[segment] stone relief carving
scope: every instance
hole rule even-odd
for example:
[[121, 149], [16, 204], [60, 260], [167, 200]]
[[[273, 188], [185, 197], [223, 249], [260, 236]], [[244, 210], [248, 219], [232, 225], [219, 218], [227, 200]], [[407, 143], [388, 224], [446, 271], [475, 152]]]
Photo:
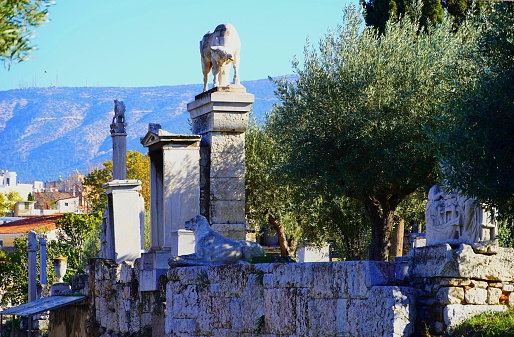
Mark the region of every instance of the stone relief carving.
[[494, 215], [485, 210], [474, 198], [470, 198], [454, 191], [444, 192], [440, 185], [434, 185], [429, 192], [425, 215], [426, 225], [426, 239], [427, 245], [431, 245], [445, 243], [464, 243], [473, 245], [477, 243], [496, 239], [497, 226]]
[[111, 134], [114, 133], [124, 133], [126, 132], [125, 127], [126, 127], [125, 118], [125, 105], [123, 101], [114, 100], [115, 105], [114, 110], [114, 116], [112, 122], [110, 126], [111, 128]]
[[240, 85], [239, 74], [240, 53], [241, 45], [239, 36], [235, 28], [230, 24], [221, 24], [216, 27], [214, 31], [210, 31], [204, 35], [200, 43], [200, 48], [202, 68], [204, 84], [204, 92], [208, 90], [208, 75], [212, 68], [213, 80], [213, 87], [224, 86], [229, 85], [229, 65], [231, 62], [234, 70], [233, 84]]
[[252, 258], [266, 255], [263, 249], [257, 242], [242, 240], [235, 240], [229, 239], [212, 230], [208, 221], [203, 215], [198, 215], [185, 223], [185, 229], [194, 231], [195, 241], [195, 253], [187, 255], [177, 256], [169, 259], [168, 263], [170, 267], [202, 265], [212, 265], [231, 264], [249, 262]]

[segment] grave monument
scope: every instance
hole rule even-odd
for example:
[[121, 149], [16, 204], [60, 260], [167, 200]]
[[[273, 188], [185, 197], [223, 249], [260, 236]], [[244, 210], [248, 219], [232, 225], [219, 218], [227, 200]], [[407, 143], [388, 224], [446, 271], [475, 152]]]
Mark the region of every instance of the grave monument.
[[496, 239], [497, 229], [497, 224], [494, 218], [494, 213], [487, 210], [473, 198], [468, 197], [455, 191], [444, 192], [440, 185], [434, 185], [429, 192], [425, 215], [426, 219], [426, 241], [427, 245], [432, 245], [448, 243], [453, 244], [458, 244], [463, 243], [473, 245], [491, 241]]
[[100, 258], [113, 259], [117, 264], [126, 261], [133, 261], [141, 256], [141, 252], [144, 247], [144, 201], [140, 193], [142, 183], [138, 180], [126, 180], [126, 137], [125, 106], [122, 101], [115, 100], [114, 116], [110, 126], [113, 143], [113, 180], [103, 185], [107, 195], [107, 204], [102, 223]]

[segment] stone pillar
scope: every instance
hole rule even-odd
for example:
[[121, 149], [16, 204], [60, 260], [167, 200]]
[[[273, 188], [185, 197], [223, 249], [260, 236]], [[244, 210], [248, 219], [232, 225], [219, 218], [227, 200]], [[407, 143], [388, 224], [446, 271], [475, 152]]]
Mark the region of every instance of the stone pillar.
[[195, 135], [183, 135], [173, 134], [161, 129], [159, 124], [150, 124], [148, 133], [141, 141], [144, 146], [148, 148], [150, 158], [151, 204], [151, 250], [155, 251], [162, 250], [168, 250], [172, 256], [194, 253], [194, 233], [184, 229], [185, 222], [200, 213], [199, 209], [200, 191], [199, 185], [200, 177], [199, 166], [200, 156], [199, 149], [201, 136]]
[[33, 230], [28, 233], [28, 243], [27, 241], [28, 247], [28, 301], [31, 302], [37, 300], [37, 268], [36, 264], [37, 246], [36, 234]]
[[245, 139], [245, 132], [248, 126], [248, 114], [254, 101], [254, 95], [247, 93], [243, 86], [229, 87], [217, 87], [196, 96], [194, 101], [188, 104], [188, 108], [192, 121], [192, 132], [202, 136], [200, 147], [201, 158], [200, 165], [200, 213], [210, 221], [212, 228], [225, 236], [235, 239], [245, 239], [245, 157], [244, 153]]
[[141, 182], [138, 180], [115, 180], [103, 185], [106, 190], [108, 205], [108, 217], [104, 235], [105, 239], [101, 257], [114, 260], [117, 264], [126, 261], [133, 261], [141, 256], [141, 252], [144, 247], [144, 201], [139, 191], [141, 190]]
[[115, 114], [111, 125], [110, 124], [113, 150], [113, 180], [123, 180], [127, 178], [126, 169], [126, 150], [127, 152], [126, 139], [127, 135], [126, 130], [127, 123], [125, 123], [125, 106], [123, 101], [119, 101], [115, 100], [115, 106], [114, 110]]

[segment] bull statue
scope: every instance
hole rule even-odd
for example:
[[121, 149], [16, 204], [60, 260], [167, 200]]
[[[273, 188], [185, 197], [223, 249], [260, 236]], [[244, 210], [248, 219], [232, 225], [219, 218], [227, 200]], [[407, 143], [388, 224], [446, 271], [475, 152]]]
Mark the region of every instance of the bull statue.
[[213, 80], [213, 87], [224, 86], [229, 85], [229, 63], [232, 62], [234, 72], [233, 83], [239, 86], [240, 82], [238, 73], [239, 67], [241, 43], [236, 29], [230, 24], [220, 24], [214, 30], [205, 34], [200, 42], [200, 48], [204, 87], [203, 92], [208, 91], [208, 75], [212, 68]]

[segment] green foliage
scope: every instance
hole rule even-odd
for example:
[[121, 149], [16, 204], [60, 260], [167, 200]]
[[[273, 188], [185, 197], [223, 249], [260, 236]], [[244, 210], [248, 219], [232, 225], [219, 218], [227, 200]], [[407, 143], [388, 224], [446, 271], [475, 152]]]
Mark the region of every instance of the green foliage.
[[0, 4], [0, 60], [9, 68], [11, 64], [23, 61], [28, 59], [31, 52], [36, 48], [30, 43], [33, 36], [33, 28], [41, 25], [47, 21], [48, 8], [53, 2], [49, 0], [2, 0]]
[[511, 222], [503, 220], [498, 222], [498, 240], [499, 244], [501, 247], [505, 247], [514, 248], [514, 228]]
[[6, 214], [14, 212], [14, 209], [16, 202], [20, 201], [24, 200], [23, 199], [18, 192], [14, 191], [10, 191], [6, 193], [0, 193], [0, 216], [5, 216]]
[[364, 10], [363, 14], [367, 25], [378, 29], [380, 33], [384, 33], [388, 22], [396, 22], [403, 17], [412, 17], [416, 6], [422, 8], [421, 13], [421, 17], [418, 19], [421, 26], [426, 27], [430, 25], [441, 23], [444, 14], [443, 3], [439, 0], [423, 0], [418, 2], [414, 0], [361, 0], [361, 3]]
[[105, 190], [102, 186], [106, 183], [112, 180], [112, 161], [105, 161], [102, 168], [95, 168], [84, 177], [83, 185], [87, 199], [88, 204], [93, 214], [100, 214], [104, 211], [107, 204], [107, 199], [106, 195]]
[[31, 192], [30, 191], [27, 197], [27, 201], [34, 201], [34, 198]]
[[438, 154], [442, 159], [444, 170], [440, 173], [450, 187], [463, 191], [465, 194], [474, 196], [488, 205], [499, 209], [500, 213], [512, 217], [514, 210], [514, 93], [511, 86], [514, 81], [514, 4], [511, 2], [497, 3], [485, 18], [485, 28], [481, 35], [481, 49], [475, 56], [481, 65], [482, 71], [478, 82], [446, 105], [448, 119], [441, 119], [439, 128], [432, 129], [435, 139], [440, 145]]
[[[107, 203], [105, 191], [102, 185], [112, 180], [112, 161], [109, 160], [104, 162], [101, 168], [96, 168], [87, 174], [84, 180], [83, 185], [86, 191], [88, 202], [93, 214], [99, 214], [103, 212]], [[128, 151], [126, 160], [127, 168], [127, 179], [134, 179], [142, 181], [142, 188], [141, 193], [145, 202], [145, 209], [149, 210], [150, 194], [150, 182], [149, 173], [150, 169], [149, 156], [136, 151]]]
[[197, 276], [197, 286], [199, 291], [201, 291], [207, 288], [210, 283], [209, 281], [207, 272], [204, 270], [200, 270]]
[[259, 317], [256, 322], [256, 326], [253, 333], [260, 334], [264, 328], [265, 324], [265, 316], [263, 315]]
[[439, 107], [457, 95], [464, 86], [475, 78], [478, 68], [472, 56], [478, 50], [475, 41], [478, 30], [469, 23], [463, 24], [456, 34], [452, 32], [452, 19], [445, 16], [441, 24], [419, 32], [420, 14], [410, 19], [400, 18], [398, 22], [391, 22], [383, 35], [371, 27], [363, 28], [356, 8], [350, 7], [345, 10], [344, 24], [321, 40], [318, 52], [308, 44], [305, 49], [305, 62], [302, 69], [296, 61], [292, 64], [298, 76], [296, 81], [278, 80], [276, 93], [282, 103], [274, 108], [267, 125], [268, 134], [276, 144], [276, 151], [281, 154], [277, 162], [282, 180], [301, 188], [303, 199], [312, 202], [321, 196], [328, 202], [341, 202], [340, 198], [347, 197], [359, 202], [369, 218], [372, 229], [371, 259], [387, 259], [394, 213], [400, 202], [420, 187], [432, 185], [436, 178], [437, 159], [423, 126], [435, 126], [444, 115]]
[[254, 230], [258, 231], [262, 225], [268, 223], [268, 213], [282, 215], [287, 210], [290, 195], [288, 186], [279, 181], [272, 170], [274, 164], [280, 156], [280, 153], [274, 151], [272, 139], [264, 130], [258, 127], [255, 120], [251, 120], [250, 124], [245, 136], [245, 160], [246, 170], [245, 174], [246, 210], [246, 215]]
[[101, 227], [101, 218], [93, 215], [68, 213], [56, 221], [57, 228], [60, 229], [57, 242], [50, 243], [54, 249], [67, 258], [68, 262], [68, 267], [67, 276], [71, 276], [78, 272], [84, 272], [88, 258], [97, 257], [100, 246], [99, 240]]
[[276, 170], [276, 163], [281, 161], [281, 151], [276, 149], [273, 139], [265, 128], [259, 128], [253, 120], [246, 134], [246, 215], [249, 223], [253, 225], [255, 230], [259, 230], [261, 226], [267, 224], [270, 215], [274, 218], [279, 218], [289, 238], [301, 239], [303, 244], [317, 246], [321, 246], [331, 241], [341, 257], [348, 259], [359, 259], [364, 257], [369, 241], [369, 222], [365, 217], [361, 206], [346, 198], [332, 198], [329, 194], [318, 197], [314, 200], [306, 199], [299, 186], [294, 185], [285, 179], [281, 179]]
[[[28, 279], [28, 263], [27, 240], [27, 236], [25, 235], [15, 239], [13, 251], [5, 255], [5, 259], [0, 262], [0, 289], [2, 294], [1, 301], [2, 305], [18, 305], [27, 302], [28, 286], [27, 277]], [[47, 279], [49, 283], [55, 282], [56, 278], [53, 269], [52, 259], [57, 256], [53, 250], [48, 248], [49, 242], [47, 248]], [[40, 273], [40, 257], [38, 248], [37, 253], [37, 264], [38, 276]], [[46, 237], [45, 233], [37, 233], [37, 238]]]
[[458, 326], [452, 334], [452, 336], [490, 337], [514, 337], [514, 309], [510, 308], [506, 312], [496, 313], [489, 312], [478, 315], [468, 319], [463, 323]]

